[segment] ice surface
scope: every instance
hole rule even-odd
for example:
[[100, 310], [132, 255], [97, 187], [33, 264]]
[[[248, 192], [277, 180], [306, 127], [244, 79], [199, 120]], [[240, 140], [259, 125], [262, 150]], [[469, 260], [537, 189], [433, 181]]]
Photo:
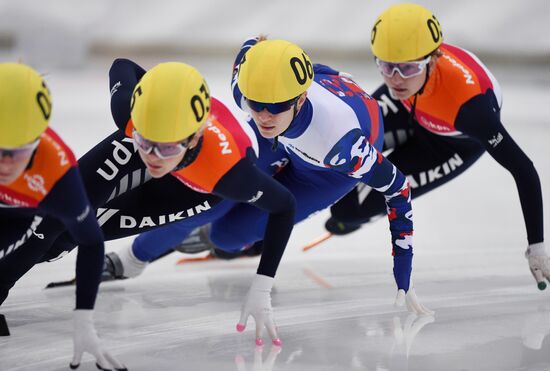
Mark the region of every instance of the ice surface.
[[[486, 154], [471, 169], [457, 179], [414, 203], [415, 223], [414, 280], [421, 303], [436, 311], [435, 318], [414, 316], [392, 307], [395, 296], [387, 221], [380, 220], [351, 235], [332, 239], [305, 254], [299, 247], [321, 233], [326, 211], [297, 226], [280, 267], [273, 294], [275, 316], [283, 343], [282, 349], [271, 348], [267, 339], [262, 354], [254, 347], [254, 325], [251, 319], [244, 334], [235, 332], [240, 306], [258, 262], [254, 259], [174, 265], [180, 255], [172, 254], [151, 265], [141, 277], [102, 285], [96, 308], [97, 328], [107, 347], [132, 370], [229, 370], [234, 371], [307, 370], [481, 370], [550, 370], [550, 341], [544, 337], [550, 332], [550, 292], [538, 292], [522, 254], [526, 246], [525, 229], [515, 185], [511, 176]], [[72, 354], [72, 331], [71, 310], [74, 304], [74, 288], [42, 289], [49, 281], [71, 278], [74, 270], [74, 254], [55, 262], [37, 266], [18, 283], [0, 311], [6, 315], [13, 336], [0, 339], [0, 370], [66, 370]], [[109, 60], [79, 72], [49, 71], [47, 77], [54, 99], [53, 125], [79, 156], [115, 129], [110, 119], [107, 74]], [[534, 71], [492, 68], [504, 91], [503, 120], [508, 130], [537, 166], [543, 186], [544, 199], [549, 200], [550, 165], [549, 160], [550, 121], [546, 110], [550, 101], [548, 70]], [[196, 60], [189, 61], [204, 72], [214, 95], [229, 103], [228, 79], [230, 61]], [[379, 82], [369, 63], [344, 66], [371, 92]], [[91, 357], [87, 355], [80, 370], [95, 370]], [[108, 243], [108, 250], [128, 245], [129, 239]], [[137, 60], [148, 67], [159, 61]]]

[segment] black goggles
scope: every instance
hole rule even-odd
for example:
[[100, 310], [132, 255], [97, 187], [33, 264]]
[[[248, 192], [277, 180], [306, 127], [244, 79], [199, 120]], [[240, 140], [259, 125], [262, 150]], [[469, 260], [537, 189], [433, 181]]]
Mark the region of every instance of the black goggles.
[[298, 101], [299, 97], [297, 97], [284, 102], [274, 103], [264, 103], [251, 100], [245, 97], [246, 102], [250, 109], [256, 112], [260, 112], [265, 109], [272, 114], [278, 114], [287, 111], [292, 108], [293, 105]]

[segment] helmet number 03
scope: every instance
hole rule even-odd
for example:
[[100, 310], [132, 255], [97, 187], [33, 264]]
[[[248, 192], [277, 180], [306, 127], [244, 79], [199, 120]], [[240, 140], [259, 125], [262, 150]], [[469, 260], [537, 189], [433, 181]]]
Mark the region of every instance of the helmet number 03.
[[51, 111], [52, 105], [48, 97], [49, 93], [49, 91], [45, 83], [43, 81], [41, 86], [45, 89], [37, 92], [36, 97], [37, 103], [43, 115], [45, 120], [48, 120], [51, 114]]
[[371, 44], [375, 44], [374, 43], [377, 33], [377, 27], [382, 21], [383, 20], [378, 20], [373, 27], [373, 28], [371, 32]]
[[210, 101], [208, 89], [204, 83], [200, 86], [200, 91], [204, 97], [204, 101], [200, 95], [196, 94], [191, 97], [190, 104], [194, 114], [197, 122], [201, 122], [206, 114], [209, 112], [210, 106], [204, 103]]
[[308, 59], [304, 53], [302, 53], [303, 60], [297, 57], [292, 57], [290, 60], [290, 65], [295, 75], [297, 81], [300, 85], [304, 85], [308, 80], [313, 78], [313, 68], [311, 63]]
[[137, 87], [133, 93], [131, 100], [130, 107], [130, 108], [132, 112], [135, 104], [136, 98], [136, 97], [142, 95], [142, 91], [141, 86], [137, 86]]
[[431, 18], [427, 20], [427, 25], [428, 27], [434, 42], [437, 43], [441, 39], [442, 35], [441, 27], [438, 20], [437, 19], [433, 14]]

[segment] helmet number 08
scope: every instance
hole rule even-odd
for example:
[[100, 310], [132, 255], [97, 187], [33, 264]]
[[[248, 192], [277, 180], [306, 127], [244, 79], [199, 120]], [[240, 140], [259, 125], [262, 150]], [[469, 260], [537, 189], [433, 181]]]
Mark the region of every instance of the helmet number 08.
[[42, 87], [44, 88], [45, 92], [41, 90], [37, 92], [36, 97], [37, 103], [43, 115], [45, 120], [48, 120], [51, 114], [51, 111], [52, 105], [48, 97], [47, 92], [49, 95], [49, 90], [44, 82], [42, 82]]
[[192, 109], [195, 116], [197, 122], [201, 122], [203, 119], [206, 113], [208, 113], [210, 108], [209, 105], [205, 105], [204, 101], [209, 102], [210, 98], [208, 90], [205, 84], [203, 83], [200, 88], [200, 92], [204, 95], [204, 100], [203, 100], [200, 95], [196, 94], [192, 96], [190, 103]]
[[290, 65], [295, 75], [297, 81], [300, 85], [304, 85], [308, 80], [313, 78], [313, 68], [311, 63], [308, 59], [304, 53], [302, 53], [303, 61], [297, 57], [290, 58]]

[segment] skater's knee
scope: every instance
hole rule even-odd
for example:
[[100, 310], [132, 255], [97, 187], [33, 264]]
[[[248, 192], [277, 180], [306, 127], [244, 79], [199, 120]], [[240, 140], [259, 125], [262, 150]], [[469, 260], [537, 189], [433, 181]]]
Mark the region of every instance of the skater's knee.
[[212, 242], [217, 248], [227, 252], [235, 252], [240, 251], [247, 242], [239, 238], [240, 234], [235, 232], [230, 234], [229, 231], [224, 231], [219, 228], [213, 227], [211, 231], [210, 238]]

